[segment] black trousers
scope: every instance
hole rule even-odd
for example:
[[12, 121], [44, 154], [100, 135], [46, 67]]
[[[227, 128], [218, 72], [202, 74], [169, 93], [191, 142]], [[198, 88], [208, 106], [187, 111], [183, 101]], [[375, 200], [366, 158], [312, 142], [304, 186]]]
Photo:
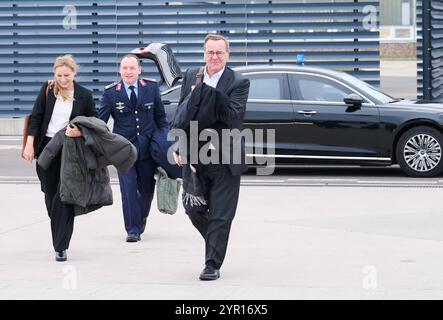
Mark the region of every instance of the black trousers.
[[238, 202], [241, 176], [233, 176], [228, 166], [223, 164], [215, 165], [211, 165], [202, 166], [199, 173], [205, 192], [205, 198], [209, 203], [205, 206], [192, 207], [184, 203], [185, 210], [192, 223], [200, 233], [205, 241], [205, 264], [220, 269], [225, 258], [229, 237], [232, 222], [234, 218]]
[[[41, 183], [41, 190], [44, 192], [47, 211], [51, 221], [51, 228], [54, 251], [62, 251], [68, 249], [73, 232], [74, 224], [74, 210], [72, 205], [68, 205], [61, 202], [59, 191], [61, 159], [61, 154], [59, 154], [53, 161], [50, 167], [46, 171], [37, 164], [37, 174]], [[50, 138], [45, 138], [45, 146], [50, 140]]]

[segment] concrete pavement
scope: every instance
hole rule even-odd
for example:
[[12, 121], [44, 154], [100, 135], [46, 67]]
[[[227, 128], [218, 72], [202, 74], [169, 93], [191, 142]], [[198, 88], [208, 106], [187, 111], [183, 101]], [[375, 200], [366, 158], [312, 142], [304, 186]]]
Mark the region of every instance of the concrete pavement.
[[120, 206], [120, 196], [117, 186], [113, 186], [115, 204], [83, 217], [77, 217], [67, 263], [55, 262], [51, 246], [49, 222], [44, 210], [43, 195], [36, 184], [0, 184], [0, 196], [2, 207], [0, 218], [0, 299], [223, 299], [443, 299], [443, 217], [440, 208], [441, 190], [432, 188], [266, 187], [243, 186], [237, 216], [234, 222], [226, 261], [221, 271], [222, 277], [216, 282], [200, 282], [197, 277], [204, 263], [204, 248], [202, 240], [181, 209], [173, 216], [164, 215], [153, 209], [146, 232], [139, 243], [126, 243]]

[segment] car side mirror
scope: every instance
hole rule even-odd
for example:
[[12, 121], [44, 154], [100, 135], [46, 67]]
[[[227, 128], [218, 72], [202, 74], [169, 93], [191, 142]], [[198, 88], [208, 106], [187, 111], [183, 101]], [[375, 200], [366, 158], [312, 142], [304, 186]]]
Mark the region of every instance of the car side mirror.
[[343, 101], [347, 106], [357, 108], [361, 108], [361, 107], [363, 103], [363, 98], [356, 94], [349, 94], [349, 95], [345, 97]]

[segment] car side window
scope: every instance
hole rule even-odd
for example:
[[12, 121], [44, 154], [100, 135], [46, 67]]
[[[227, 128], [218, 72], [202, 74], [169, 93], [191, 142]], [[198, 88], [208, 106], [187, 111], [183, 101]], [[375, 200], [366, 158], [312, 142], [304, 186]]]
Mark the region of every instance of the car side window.
[[343, 99], [348, 95], [354, 91], [336, 82], [326, 78], [314, 76], [304, 76], [297, 79], [296, 78], [296, 82], [298, 86], [298, 90], [301, 100], [310, 101], [340, 102], [343, 102]]
[[286, 77], [284, 77], [280, 74], [255, 74], [251, 75], [244, 75], [250, 80], [249, 99], [274, 100], [281, 100], [286, 99], [287, 94], [285, 88], [287, 86], [287, 82]]

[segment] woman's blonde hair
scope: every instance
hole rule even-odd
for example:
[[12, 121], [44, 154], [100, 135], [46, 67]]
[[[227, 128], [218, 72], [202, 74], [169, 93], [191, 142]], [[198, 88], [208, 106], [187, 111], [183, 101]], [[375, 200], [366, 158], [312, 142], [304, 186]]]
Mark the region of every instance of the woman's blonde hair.
[[54, 72], [54, 94], [56, 98], [60, 93], [60, 95], [64, 101], [73, 100], [73, 98], [68, 91], [60, 87], [55, 76], [55, 72], [57, 68], [65, 66], [69, 68], [76, 74], [77, 72], [78, 66], [73, 56], [68, 54], [66, 55], [60, 56], [56, 58], [53, 68]]

